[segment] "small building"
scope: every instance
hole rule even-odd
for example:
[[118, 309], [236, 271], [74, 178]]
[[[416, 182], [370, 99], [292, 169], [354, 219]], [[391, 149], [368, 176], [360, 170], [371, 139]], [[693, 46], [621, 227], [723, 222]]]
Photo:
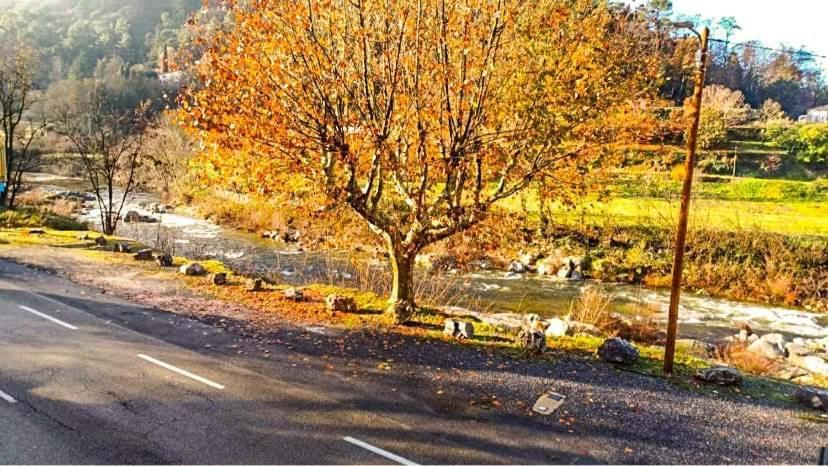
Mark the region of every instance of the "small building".
[[799, 116], [799, 122], [824, 123], [828, 123], [828, 105], [818, 106], [807, 111], [806, 115]]

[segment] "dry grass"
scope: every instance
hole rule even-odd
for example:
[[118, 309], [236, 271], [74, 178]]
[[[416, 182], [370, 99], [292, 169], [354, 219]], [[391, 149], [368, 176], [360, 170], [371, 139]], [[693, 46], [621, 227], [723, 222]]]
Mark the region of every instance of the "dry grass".
[[747, 350], [747, 346], [742, 343], [732, 343], [720, 351], [719, 359], [723, 362], [739, 369], [747, 373], [763, 376], [770, 376], [777, 372], [778, 368], [778, 364], [774, 361], [756, 354]]
[[570, 306], [570, 319], [574, 321], [590, 324], [604, 331], [610, 331], [615, 323], [610, 312], [610, 306], [613, 300], [613, 295], [596, 286], [589, 286], [583, 290], [580, 296], [573, 301]]

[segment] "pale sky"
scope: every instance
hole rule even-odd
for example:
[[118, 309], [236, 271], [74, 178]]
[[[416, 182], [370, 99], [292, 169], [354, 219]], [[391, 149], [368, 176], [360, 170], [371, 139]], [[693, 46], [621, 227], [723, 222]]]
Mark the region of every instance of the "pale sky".
[[[672, 0], [675, 14], [692, 16], [699, 15], [703, 18], [713, 18], [715, 23], [720, 17], [734, 16], [743, 30], [735, 31], [732, 41], [739, 42], [751, 40], [760, 40], [766, 46], [776, 48], [781, 44], [797, 48], [803, 46], [812, 53], [828, 56], [828, 0]], [[723, 31], [714, 29], [711, 37], [723, 39]], [[828, 59], [823, 58], [819, 59], [824, 70], [828, 71]], [[641, 6], [646, 0], [625, 0], [631, 4]]]

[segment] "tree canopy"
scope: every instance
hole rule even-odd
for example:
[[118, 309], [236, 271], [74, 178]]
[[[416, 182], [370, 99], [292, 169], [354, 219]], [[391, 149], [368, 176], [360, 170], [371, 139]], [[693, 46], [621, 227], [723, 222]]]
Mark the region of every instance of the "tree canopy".
[[226, 184], [244, 185], [259, 192], [279, 192], [298, 177], [326, 196], [326, 204], [345, 203], [388, 243], [395, 281], [390, 302], [399, 320], [406, 320], [413, 307], [412, 269], [414, 257], [426, 245], [451, 236], [481, 222], [495, 203], [538, 183], [546, 187], [545, 195], [556, 197], [577, 188], [584, 174], [604, 162], [605, 142], [615, 138], [612, 118], [647, 98], [658, 69], [645, 24], [627, 12], [593, 0], [494, 1], [401, 0], [394, 2], [371, 0], [253, 0], [235, 3], [234, 28], [210, 36], [206, 54], [193, 71], [204, 85], [185, 103], [181, 116], [199, 134], [205, 151], [203, 166]]

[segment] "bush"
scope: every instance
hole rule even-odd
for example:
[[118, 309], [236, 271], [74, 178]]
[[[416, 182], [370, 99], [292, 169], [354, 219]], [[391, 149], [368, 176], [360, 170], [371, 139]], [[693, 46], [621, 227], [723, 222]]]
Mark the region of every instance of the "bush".
[[811, 124], [793, 125], [777, 124], [769, 125], [764, 132], [764, 139], [774, 146], [782, 149], [796, 157], [799, 162], [806, 164], [822, 164], [828, 162], [828, 124], [815, 123]]

